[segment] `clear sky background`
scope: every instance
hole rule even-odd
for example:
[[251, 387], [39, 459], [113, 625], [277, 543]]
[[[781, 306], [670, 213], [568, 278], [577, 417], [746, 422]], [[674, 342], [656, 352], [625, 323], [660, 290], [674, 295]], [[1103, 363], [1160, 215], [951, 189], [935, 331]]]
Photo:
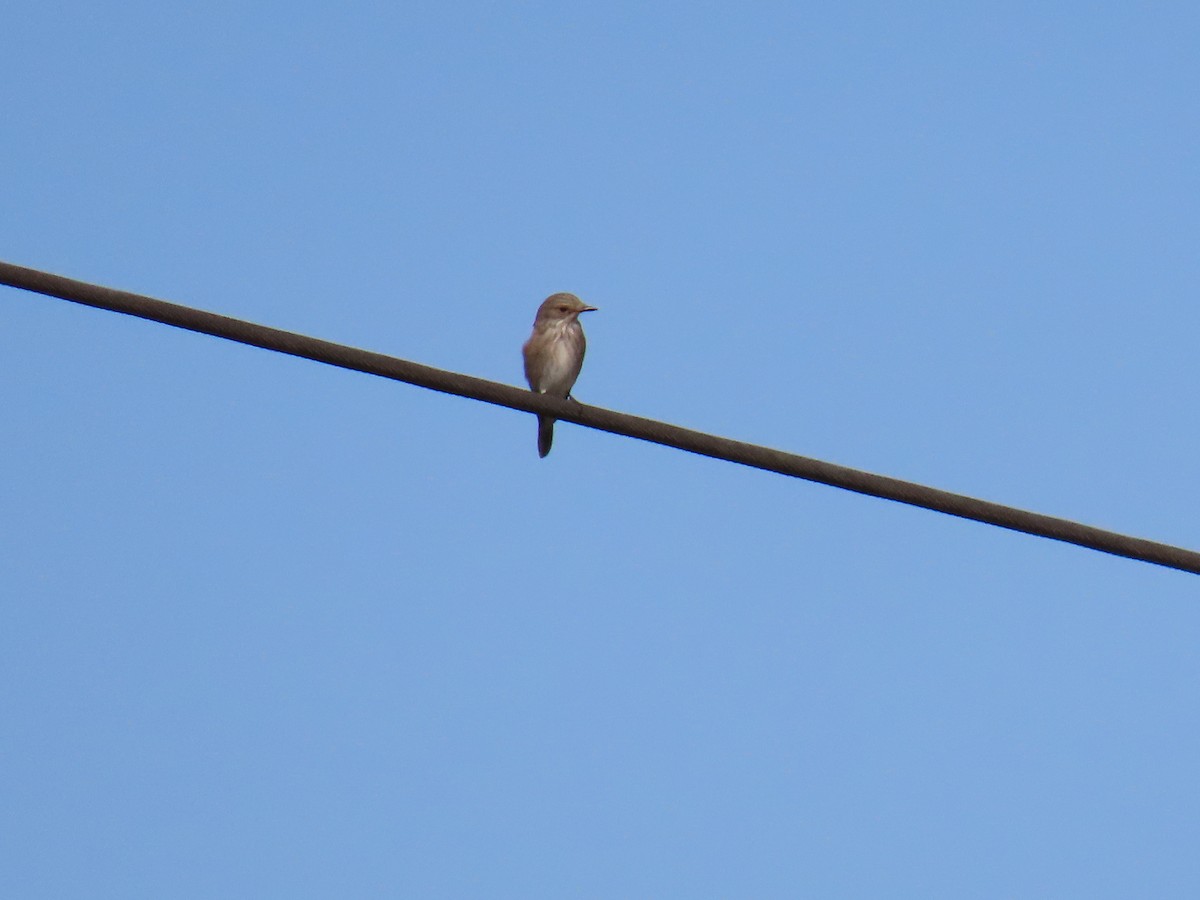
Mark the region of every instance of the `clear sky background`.
[[[5, 288], [0, 293], [0, 894], [6, 897], [1195, 897], [1200, 895], [1200, 584], [1196, 577], [562, 424], [551, 456], [537, 459], [533, 417]], [[588, 402], [1184, 546], [1200, 547], [1200, 437], [1196, 409], [1200, 212], [1200, 9], [1195, 4], [727, 3], [19, 3], [5, 12], [0, 258], [496, 380], [521, 384], [520, 348], [541, 299], [564, 289], [601, 308], [585, 319], [591, 349], [575, 394]]]

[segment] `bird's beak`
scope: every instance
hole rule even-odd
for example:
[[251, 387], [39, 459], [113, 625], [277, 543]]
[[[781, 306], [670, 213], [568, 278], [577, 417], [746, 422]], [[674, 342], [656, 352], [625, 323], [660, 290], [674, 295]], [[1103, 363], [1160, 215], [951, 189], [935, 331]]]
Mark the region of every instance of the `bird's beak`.
[[593, 311], [598, 311], [598, 308], [591, 306], [585, 306], [580, 312]]

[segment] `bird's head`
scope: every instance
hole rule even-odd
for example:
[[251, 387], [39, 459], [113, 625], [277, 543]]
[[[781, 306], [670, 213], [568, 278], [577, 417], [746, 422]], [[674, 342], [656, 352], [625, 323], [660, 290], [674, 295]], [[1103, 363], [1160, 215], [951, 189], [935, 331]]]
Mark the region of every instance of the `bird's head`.
[[586, 305], [575, 295], [568, 293], [557, 293], [548, 297], [539, 308], [535, 324], [575, 320], [581, 312], [595, 311], [596, 307]]

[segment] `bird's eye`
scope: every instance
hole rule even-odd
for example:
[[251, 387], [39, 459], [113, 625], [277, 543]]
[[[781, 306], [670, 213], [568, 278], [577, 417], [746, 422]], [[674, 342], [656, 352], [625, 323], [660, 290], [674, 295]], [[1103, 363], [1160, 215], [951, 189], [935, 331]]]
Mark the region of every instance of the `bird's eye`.
[[561, 312], [567, 312], [569, 308], [565, 305], [560, 305], [556, 308]]

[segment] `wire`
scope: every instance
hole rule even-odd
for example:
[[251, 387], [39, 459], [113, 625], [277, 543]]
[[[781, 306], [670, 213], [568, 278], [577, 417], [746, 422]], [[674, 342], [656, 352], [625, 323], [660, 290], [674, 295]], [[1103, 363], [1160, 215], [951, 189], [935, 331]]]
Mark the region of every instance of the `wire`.
[[756, 445], [712, 435], [653, 420], [533, 393], [527, 390], [151, 298], [0, 262], [0, 284], [154, 321], [185, 329], [530, 413], [546, 414], [572, 423], [869, 495], [1200, 575], [1200, 552], [1108, 531], [1061, 518], [1036, 513]]

